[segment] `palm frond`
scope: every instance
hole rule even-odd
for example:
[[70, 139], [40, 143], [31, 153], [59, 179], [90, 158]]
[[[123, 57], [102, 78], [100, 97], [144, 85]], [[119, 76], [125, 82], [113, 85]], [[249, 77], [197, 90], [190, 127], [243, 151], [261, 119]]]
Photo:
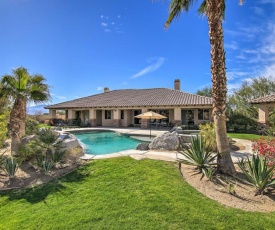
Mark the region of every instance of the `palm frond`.
[[173, 0], [170, 5], [169, 8], [169, 15], [167, 20], [165, 24], [165, 27], [169, 27], [169, 26], [174, 19], [175, 18], [179, 18], [183, 10], [187, 12], [192, 4], [193, 4], [194, 0]]

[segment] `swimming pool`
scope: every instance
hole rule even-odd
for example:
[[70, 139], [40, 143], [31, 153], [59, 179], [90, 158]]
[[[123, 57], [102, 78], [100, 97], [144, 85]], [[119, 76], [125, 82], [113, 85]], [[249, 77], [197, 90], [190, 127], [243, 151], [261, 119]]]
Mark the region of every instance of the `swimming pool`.
[[113, 153], [125, 150], [134, 149], [135, 149], [138, 144], [144, 142], [142, 141], [133, 139], [133, 138], [125, 136], [126, 135], [119, 135], [118, 133], [111, 131], [91, 131], [93, 132], [89, 132], [75, 133], [74, 134], [81, 143], [83, 146], [86, 154], [101, 155]]

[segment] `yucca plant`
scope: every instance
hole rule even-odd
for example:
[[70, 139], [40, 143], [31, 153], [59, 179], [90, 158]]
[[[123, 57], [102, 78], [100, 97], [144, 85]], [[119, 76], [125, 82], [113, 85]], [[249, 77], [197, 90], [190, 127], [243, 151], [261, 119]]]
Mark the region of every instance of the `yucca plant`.
[[199, 171], [201, 173], [203, 178], [204, 174], [206, 176], [211, 180], [214, 173], [214, 170], [211, 165], [213, 164], [217, 156], [212, 154], [206, 144], [203, 136], [199, 135], [196, 135], [198, 136], [192, 138], [191, 143], [182, 153], [182, 155], [187, 159], [181, 160], [182, 163], [195, 166]]
[[53, 165], [54, 164], [50, 161], [43, 161], [42, 166], [43, 164], [43, 168], [45, 172], [45, 175], [48, 175], [50, 170], [51, 170], [51, 169]]
[[4, 160], [4, 169], [7, 174], [9, 177], [10, 178], [14, 178], [19, 165], [15, 157], [9, 157]]
[[271, 166], [269, 166], [269, 162], [266, 157], [265, 159], [263, 156], [257, 155], [253, 155], [251, 159], [247, 157], [247, 160], [242, 159], [242, 160], [238, 162], [238, 164], [240, 168], [245, 175], [248, 181], [255, 187], [256, 191], [255, 190], [255, 195], [258, 195], [263, 194], [265, 188], [270, 187], [275, 185], [275, 180], [274, 173], [275, 165]]

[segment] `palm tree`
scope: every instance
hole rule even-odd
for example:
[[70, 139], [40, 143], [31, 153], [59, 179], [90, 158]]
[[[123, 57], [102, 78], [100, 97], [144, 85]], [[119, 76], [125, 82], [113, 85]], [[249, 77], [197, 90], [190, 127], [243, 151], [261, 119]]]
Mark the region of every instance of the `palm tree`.
[[[216, 137], [218, 153], [217, 163], [219, 171], [224, 173], [235, 174], [235, 168], [230, 155], [229, 143], [227, 138], [226, 123], [226, 116], [225, 112], [226, 108], [226, 92], [227, 94], [226, 81], [225, 55], [224, 46], [224, 40], [222, 23], [225, 11], [225, 0], [203, 0], [198, 12], [206, 15], [208, 20], [211, 49], [211, 62], [212, 84], [213, 110], [213, 114], [216, 131]], [[169, 15], [165, 24], [166, 28], [170, 25], [174, 18], [179, 17], [182, 11], [188, 11], [190, 7], [194, 2], [194, 0], [173, 0], [170, 5], [169, 10]], [[243, 4], [243, 0], [239, 0], [239, 4]]]
[[6, 75], [2, 76], [0, 90], [0, 97], [5, 97], [9, 98], [13, 101], [13, 105], [10, 113], [9, 130], [12, 138], [11, 149], [12, 153], [17, 153], [18, 149], [21, 139], [25, 134], [25, 125], [27, 112], [26, 111], [28, 102], [40, 103], [48, 101], [50, 99], [49, 86], [44, 83], [45, 79], [42, 75], [37, 74], [32, 76], [28, 73], [27, 68], [20, 67], [13, 70], [13, 75]]

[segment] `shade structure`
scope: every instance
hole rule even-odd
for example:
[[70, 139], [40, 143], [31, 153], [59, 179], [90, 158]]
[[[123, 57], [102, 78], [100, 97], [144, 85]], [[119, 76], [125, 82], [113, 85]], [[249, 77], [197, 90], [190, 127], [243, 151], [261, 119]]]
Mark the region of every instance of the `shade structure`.
[[162, 119], [167, 118], [167, 117], [160, 114], [156, 113], [152, 111], [148, 111], [148, 112], [143, 113], [136, 116], [135, 116], [136, 118], [145, 119], [149, 119], [150, 121], [150, 139], [151, 137], [151, 120], [154, 119]]

